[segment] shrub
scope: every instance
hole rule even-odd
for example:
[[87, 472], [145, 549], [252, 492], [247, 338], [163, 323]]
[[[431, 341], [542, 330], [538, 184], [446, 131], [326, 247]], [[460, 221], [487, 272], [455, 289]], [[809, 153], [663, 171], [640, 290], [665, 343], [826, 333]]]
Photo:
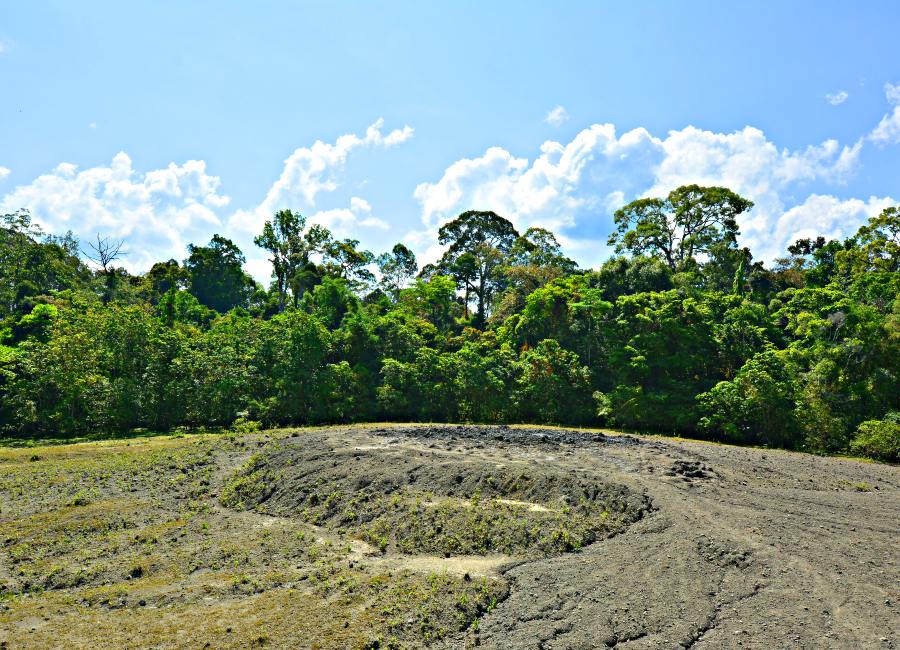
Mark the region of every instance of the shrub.
[[853, 453], [884, 461], [893, 462], [900, 460], [900, 424], [896, 421], [898, 417], [891, 417], [892, 413], [884, 420], [870, 420], [862, 422], [857, 428], [849, 448]]
[[710, 390], [696, 397], [704, 414], [700, 421], [700, 430], [725, 441], [742, 444], [761, 444], [773, 446], [795, 446], [797, 425], [793, 396], [794, 379], [782, 356], [772, 349], [757, 354], [741, 367], [734, 379], [720, 382]]
[[260, 422], [242, 417], [239, 417], [234, 420], [231, 426], [231, 430], [236, 433], [253, 433], [261, 430], [262, 426]]

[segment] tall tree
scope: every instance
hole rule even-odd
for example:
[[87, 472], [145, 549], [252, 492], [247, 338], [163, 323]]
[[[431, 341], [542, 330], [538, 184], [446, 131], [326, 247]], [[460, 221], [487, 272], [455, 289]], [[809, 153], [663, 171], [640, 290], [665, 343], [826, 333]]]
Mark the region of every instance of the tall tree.
[[452, 274], [455, 265], [461, 256], [468, 253], [474, 257], [475, 271], [472, 286], [477, 299], [477, 309], [475, 323], [476, 327], [484, 327], [488, 310], [492, 299], [499, 286], [500, 275], [498, 271], [519, 235], [510, 221], [491, 211], [477, 211], [472, 210], [463, 213], [439, 229], [439, 244], [449, 245], [440, 262], [440, 266]]
[[374, 274], [365, 267], [375, 262], [375, 257], [370, 251], [358, 249], [359, 241], [352, 239], [345, 239], [341, 241], [334, 240], [327, 243], [324, 250], [326, 260], [325, 267], [328, 272], [335, 277], [347, 280], [348, 284], [352, 289], [357, 290], [374, 282], [375, 278]]
[[416, 258], [413, 252], [402, 243], [397, 243], [389, 253], [383, 253], [375, 259], [382, 277], [380, 283], [385, 292], [391, 295], [396, 303], [400, 292], [414, 275], [418, 269]]
[[29, 257], [29, 250], [34, 246], [34, 238], [40, 234], [40, 230], [32, 221], [30, 214], [27, 210], [21, 210], [0, 216], [0, 299], [2, 299], [2, 315], [14, 314], [20, 311], [23, 284], [27, 271], [27, 261]]
[[151, 302], [156, 303], [167, 293], [172, 290], [182, 289], [185, 281], [185, 272], [176, 260], [171, 259], [165, 262], [156, 262], [145, 275], [145, 284], [150, 296]]
[[530, 227], [519, 237], [515, 241], [508, 256], [510, 265], [528, 266], [545, 269], [552, 270], [558, 273], [556, 276], [573, 272], [577, 266], [575, 262], [563, 254], [561, 245], [554, 234], [549, 230], [538, 227]]
[[531, 227], [515, 240], [501, 270], [507, 285], [504, 291], [495, 301], [491, 318], [495, 322], [501, 321], [524, 307], [526, 296], [555, 279], [573, 273], [577, 267], [576, 263], [563, 254], [561, 246], [553, 233], [543, 228]]
[[895, 273], [900, 271], [900, 206], [887, 207], [876, 217], [870, 219], [867, 224], [861, 227], [851, 241], [851, 245], [847, 249], [836, 254], [838, 268], [845, 278], [865, 272], [882, 272]]
[[447, 270], [456, 283], [457, 289], [462, 289], [464, 293], [463, 299], [464, 317], [467, 321], [469, 317], [469, 311], [470, 295], [475, 289], [475, 284], [479, 276], [479, 264], [477, 259], [473, 253], [467, 252], [455, 258]]
[[95, 242], [89, 242], [87, 250], [82, 251], [85, 256], [99, 266], [104, 282], [104, 290], [102, 294], [103, 303], [108, 303], [113, 298], [120, 275], [113, 267], [112, 264], [126, 254], [122, 249], [125, 240], [116, 240], [109, 237], [102, 237], [97, 233]]
[[190, 292], [203, 304], [221, 313], [226, 312], [237, 306], [246, 306], [255, 283], [242, 269], [245, 259], [241, 250], [230, 240], [215, 233], [208, 246], [196, 246], [192, 244], [188, 246], [189, 257], [185, 260], [184, 265]]
[[20, 210], [13, 213], [0, 215], [0, 319], [9, 316], [20, 316], [26, 313], [45, 296], [64, 290], [82, 290], [85, 294], [94, 292], [94, 274], [79, 257], [80, 249], [79, 243], [71, 231], [62, 236], [45, 235], [33, 221], [28, 210]]
[[300, 213], [289, 210], [281, 210], [276, 212], [272, 220], [265, 222], [262, 233], [253, 240], [256, 245], [270, 252], [274, 278], [279, 297], [279, 310], [283, 311], [286, 305], [289, 289], [293, 294], [293, 300], [295, 307], [303, 293], [310, 286], [309, 275], [310, 255], [324, 251], [331, 241], [331, 233], [321, 225], [312, 225], [307, 231], [305, 218]]
[[617, 252], [629, 251], [633, 254], [648, 254], [662, 258], [673, 271], [681, 264], [707, 252], [717, 243], [736, 248], [736, 240], [739, 230], [736, 217], [753, 206], [752, 202], [723, 187], [703, 187], [696, 185], [686, 185], [673, 190], [666, 198], [643, 198], [632, 202], [615, 212], [614, 219], [617, 229], [609, 236], [608, 243], [615, 246]]

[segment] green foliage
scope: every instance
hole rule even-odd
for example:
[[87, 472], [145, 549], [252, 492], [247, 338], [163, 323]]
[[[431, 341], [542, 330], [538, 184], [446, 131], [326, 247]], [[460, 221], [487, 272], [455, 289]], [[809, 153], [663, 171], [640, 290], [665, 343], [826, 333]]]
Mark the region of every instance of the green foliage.
[[614, 421], [627, 427], [689, 432], [695, 430], [698, 417], [695, 395], [713, 384], [717, 378], [719, 368], [714, 323], [724, 310], [718, 296], [688, 297], [674, 291], [658, 293], [647, 293], [623, 296], [616, 301], [611, 329], [607, 360]]
[[868, 420], [860, 423], [849, 446], [852, 453], [894, 463], [900, 461], [900, 418], [897, 413], [892, 413], [883, 420]]
[[535, 348], [526, 350], [517, 364], [519, 368], [515, 401], [520, 418], [524, 421], [581, 423], [589, 422], [593, 415], [592, 394], [589, 369], [581, 364], [577, 354], [563, 349], [555, 339], [544, 339]]
[[216, 316], [215, 311], [201, 304], [197, 298], [189, 292], [184, 290], [179, 290], [173, 287], [160, 297], [156, 310], [162, 321], [171, 327], [176, 323], [191, 324], [201, 327], [208, 325]]
[[895, 273], [900, 272], [900, 207], [888, 207], [879, 215], [860, 228], [852, 241], [853, 245], [849, 246], [835, 254], [835, 262], [839, 273], [845, 278], [869, 272], [882, 272]]
[[155, 304], [165, 295], [171, 292], [183, 289], [186, 282], [185, 271], [176, 260], [172, 259], [165, 262], [156, 262], [144, 277], [147, 295], [150, 302]]
[[24, 315], [11, 328], [10, 342], [15, 343], [31, 338], [46, 343], [50, 336], [52, 326], [58, 315], [58, 310], [54, 305], [46, 304], [39, 304], [28, 314]]
[[266, 321], [258, 329], [258, 340], [250, 353], [249, 366], [265, 381], [255, 381], [248, 388], [252, 412], [258, 413], [260, 419], [268, 424], [297, 422], [306, 423], [315, 421], [317, 412], [321, 410], [321, 376], [325, 366], [331, 337], [325, 327], [317, 318], [298, 310], [289, 310]]
[[637, 255], [631, 258], [621, 256], [609, 258], [591, 278], [592, 284], [602, 289], [604, 299], [614, 301], [620, 296], [637, 293], [660, 291], [665, 291], [674, 288], [671, 269], [659, 258]]
[[314, 225], [306, 230], [306, 219], [298, 213], [290, 210], [282, 210], [275, 213], [273, 220], [265, 222], [262, 233], [254, 239], [254, 243], [270, 253], [280, 312], [286, 308], [289, 291], [292, 295], [295, 308], [306, 290], [318, 282], [318, 275], [309, 258], [312, 254], [322, 252], [331, 241], [331, 233], [322, 226]]
[[397, 243], [390, 253], [383, 253], [376, 259], [381, 275], [381, 287], [396, 301], [400, 292], [404, 287], [409, 279], [415, 275], [418, 269], [416, 258], [413, 252], [401, 243]]
[[0, 319], [20, 317], [29, 312], [36, 304], [59, 292], [75, 290], [93, 296], [96, 288], [93, 275], [84, 263], [78, 258], [80, 244], [70, 231], [61, 237], [45, 236], [37, 225], [33, 223], [30, 213], [26, 209], [0, 216]]
[[436, 275], [427, 281], [418, 278], [412, 287], [401, 292], [399, 300], [402, 307], [416, 317], [429, 322], [442, 331], [446, 331], [453, 325], [455, 289], [454, 281], [448, 276]]
[[371, 286], [375, 279], [374, 274], [366, 267], [375, 261], [375, 257], [370, 251], [358, 250], [359, 240], [345, 239], [341, 241], [329, 241], [325, 246], [324, 250], [327, 261], [324, 268], [334, 277], [340, 278], [346, 281], [349, 286], [359, 290]]
[[185, 263], [185, 272], [190, 292], [204, 305], [221, 313], [226, 312], [235, 307], [248, 305], [250, 295], [254, 287], [252, 279], [244, 273], [242, 266], [245, 261], [244, 255], [232, 241], [219, 235], [214, 235], [207, 247], [188, 245], [189, 256]]
[[302, 304], [304, 308], [315, 316], [330, 329], [338, 329], [345, 315], [355, 312], [359, 307], [359, 300], [350, 289], [346, 280], [339, 278], [324, 277], [322, 282], [304, 295]]
[[689, 185], [674, 189], [665, 199], [655, 198], [638, 199], [615, 212], [614, 219], [617, 229], [609, 238], [609, 245], [616, 245], [616, 252], [629, 251], [637, 255], [647, 254], [659, 257], [674, 271], [685, 262], [710, 251], [715, 245], [735, 246], [738, 232], [736, 217], [752, 207], [753, 203], [722, 187], [704, 187]]
[[[611, 425], [827, 453], [850, 451], [890, 459], [897, 432], [888, 414], [900, 410], [900, 252], [900, 212], [890, 207], [846, 241], [798, 240], [771, 269], [737, 246], [736, 218], [752, 204], [726, 189], [685, 186], [663, 199], [640, 199], [617, 212], [613, 243], [634, 255], [608, 259], [597, 271], [578, 271], [550, 231], [532, 227], [520, 236], [510, 221], [492, 212], [467, 211], [441, 228], [438, 239], [448, 248], [438, 264], [426, 266], [415, 280], [416, 258], [402, 243], [376, 259], [353, 240], [334, 241], [328, 231], [289, 211], [278, 212], [256, 241], [271, 254], [275, 281], [268, 291], [248, 280], [241, 251], [231, 241], [215, 235], [208, 246], [192, 246], [183, 266], [172, 260], [156, 264], [140, 278], [111, 267], [93, 274], [79, 259], [75, 238], [43, 236], [24, 211], [3, 216], [0, 235], [0, 430], [12, 436], [111, 434], [138, 428], [227, 427], [246, 432], [257, 426], [380, 419], [489, 422], [516, 421]], [[372, 263], [380, 270], [380, 288], [367, 294], [373, 280]]]
[[740, 368], [734, 380], [718, 382], [710, 391], [697, 396], [704, 414], [700, 421], [700, 428], [724, 441], [735, 443], [775, 446], [791, 446], [796, 443], [798, 426], [796, 419], [794, 394], [796, 381], [785, 358], [773, 349], [756, 355]]
[[448, 247], [438, 266], [454, 277], [466, 292], [465, 302], [467, 310], [469, 291], [473, 292], [478, 300], [474, 324], [479, 327], [485, 324], [493, 297], [502, 286], [502, 269], [505, 255], [510, 253], [519, 235], [510, 221], [490, 211], [466, 211], [439, 229], [439, 243]]

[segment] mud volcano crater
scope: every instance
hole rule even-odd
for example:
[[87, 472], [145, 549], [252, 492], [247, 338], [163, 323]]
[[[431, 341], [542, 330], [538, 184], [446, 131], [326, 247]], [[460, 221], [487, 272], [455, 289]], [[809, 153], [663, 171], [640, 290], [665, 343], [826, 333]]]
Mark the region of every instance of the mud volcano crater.
[[597, 473], [565, 471], [528, 457], [501, 464], [477, 453], [477, 439], [522, 438], [528, 444], [557, 444], [558, 432], [548, 440], [539, 432], [510, 434], [510, 430], [498, 427], [428, 427], [390, 430], [394, 436], [368, 439], [380, 444], [333, 446], [333, 441], [314, 433], [267, 444], [226, 480], [220, 499], [224, 505], [282, 517], [292, 517], [364, 540], [382, 552], [443, 555], [501, 553], [511, 555], [549, 555], [573, 551], [618, 532], [639, 519], [650, 509], [650, 499]]

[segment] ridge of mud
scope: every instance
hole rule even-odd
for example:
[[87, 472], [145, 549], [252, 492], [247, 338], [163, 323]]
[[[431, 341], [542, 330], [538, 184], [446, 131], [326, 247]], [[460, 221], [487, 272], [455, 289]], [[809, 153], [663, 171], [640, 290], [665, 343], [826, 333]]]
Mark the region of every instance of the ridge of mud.
[[596, 431], [542, 427], [512, 427], [508, 425], [420, 425], [422, 426], [384, 427], [373, 428], [368, 431], [374, 435], [395, 437], [399, 435], [405, 438], [456, 441], [468, 440], [480, 443], [497, 442], [531, 446], [552, 443], [575, 445], [587, 443], [600, 443], [618, 446], [656, 446], [656, 442], [627, 435], [610, 436]]
[[[385, 444], [340, 448], [324, 447], [308, 436], [286, 440], [266, 447], [235, 473], [223, 492], [222, 503], [234, 508], [253, 508], [266, 514], [299, 518], [304, 521], [353, 534], [383, 551], [392, 550], [408, 554], [551, 554], [574, 551], [621, 530], [642, 517], [650, 508], [649, 498], [597, 472], [575, 473], [528, 460], [502, 465], [470, 454], [405, 445], [389, 439]], [[546, 432], [492, 427], [426, 427], [401, 430], [404, 438], [415, 440], [437, 436], [486, 439], [486, 435], [516, 436], [539, 444]], [[579, 434], [549, 429], [557, 440]]]

